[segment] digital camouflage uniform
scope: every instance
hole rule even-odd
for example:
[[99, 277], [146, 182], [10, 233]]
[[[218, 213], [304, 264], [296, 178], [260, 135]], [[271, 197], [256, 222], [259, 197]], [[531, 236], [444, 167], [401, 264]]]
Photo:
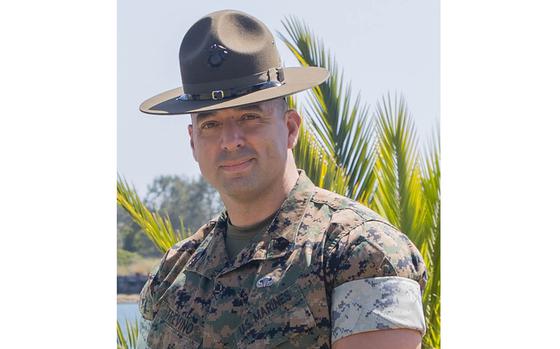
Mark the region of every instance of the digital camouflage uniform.
[[317, 187], [300, 170], [300, 177], [265, 234], [245, 248], [230, 263], [225, 250], [224, 236], [226, 224], [225, 213], [210, 221], [190, 237], [176, 244], [164, 256], [158, 269], [149, 279], [141, 292], [140, 309], [143, 319], [140, 338], [152, 349], [191, 348], [265, 348], [277, 346], [291, 348], [330, 348], [333, 341], [351, 334], [378, 329], [411, 328], [425, 333], [420, 294], [426, 282], [426, 269], [420, 254], [406, 236], [398, 231], [383, 218], [369, 209], [349, 199]]

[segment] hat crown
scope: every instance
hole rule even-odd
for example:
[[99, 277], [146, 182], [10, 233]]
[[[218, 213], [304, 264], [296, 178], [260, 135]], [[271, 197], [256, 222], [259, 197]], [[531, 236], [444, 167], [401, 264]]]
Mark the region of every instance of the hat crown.
[[281, 60], [273, 37], [270, 31], [261, 21], [243, 12], [231, 10], [224, 10], [209, 14], [195, 23], [184, 36], [179, 53], [181, 75], [184, 93], [198, 93], [207, 91], [211, 89], [220, 89], [233, 88], [246, 78], [265, 72], [270, 69], [281, 66]]

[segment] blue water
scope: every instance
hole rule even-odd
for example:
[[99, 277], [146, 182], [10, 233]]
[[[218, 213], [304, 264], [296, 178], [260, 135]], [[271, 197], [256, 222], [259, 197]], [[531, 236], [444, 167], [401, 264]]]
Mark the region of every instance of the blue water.
[[125, 320], [127, 320], [132, 323], [140, 317], [140, 313], [139, 312], [137, 303], [117, 303], [117, 319], [124, 331], [126, 327]]

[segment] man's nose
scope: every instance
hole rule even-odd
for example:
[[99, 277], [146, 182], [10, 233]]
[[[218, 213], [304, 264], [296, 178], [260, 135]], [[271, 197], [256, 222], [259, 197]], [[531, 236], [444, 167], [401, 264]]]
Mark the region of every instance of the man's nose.
[[232, 120], [228, 120], [230, 121], [225, 122], [222, 130], [221, 145], [224, 150], [229, 151], [234, 151], [244, 146], [245, 142], [245, 138], [242, 129]]

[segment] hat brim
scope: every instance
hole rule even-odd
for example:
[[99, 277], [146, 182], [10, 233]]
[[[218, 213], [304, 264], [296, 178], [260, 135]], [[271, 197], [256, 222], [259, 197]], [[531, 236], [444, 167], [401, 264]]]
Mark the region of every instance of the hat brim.
[[149, 114], [165, 116], [170, 115], [186, 114], [209, 111], [241, 106], [260, 102], [289, 95], [317, 86], [323, 82], [329, 77], [329, 73], [327, 69], [319, 67], [292, 67], [288, 68], [283, 68], [284, 74], [284, 80], [281, 86], [268, 88], [237, 97], [220, 100], [194, 101], [189, 101], [178, 99], [184, 93], [182, 87], [176, 88], [159, 94], [143, 102], [140, 106], [140, 111]]

